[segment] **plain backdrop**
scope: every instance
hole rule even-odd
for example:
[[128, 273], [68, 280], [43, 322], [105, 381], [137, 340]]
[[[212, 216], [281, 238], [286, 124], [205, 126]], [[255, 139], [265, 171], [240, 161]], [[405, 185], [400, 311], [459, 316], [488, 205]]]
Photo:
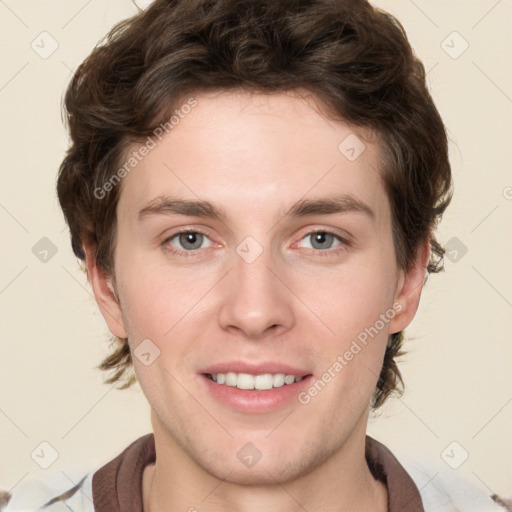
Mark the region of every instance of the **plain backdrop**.
[[[11, 491], [22, 482], [59, 473], [73, 480], [84, 469], [106, 463], [138, 437], [151, 431], [148, 405], [138, 385], [124, 392], [103, 383], [104, 375], [94, 368], [108, 352], [106, 327], [70, 247], [69, 235], [54, 191], [57, 171], [68, 143], [61, 119], [61, 100], [72, 73], [114, 23], [137, 12], [131, 0], [70, 0], [64, 1], [7, 0], [0, 2], [1, 65], [0, 69], [1, 149], [0, 223], [2, 240], [0, 286], [1, 324], [0, 389], [0, 487]], [[508, 0], [439, 1], [429, 0], [381, 0], [373, 2], [396, 16], [403, 23], [411, 43], [427, 69], [429, 87], [449, 132], [455, 196], [438, 232], [440, 241], [450, 248], [444, 273], [430, 276], [422, 296], [419, 311], [408, 332], [407, 351], [401, 366], [407, 389], [402, 398], [390, 401], [370, 423], [368, 432], [398, 453], [417, 453], [489, 491], [512, 495], [512, 314], [512, 250], [510, 222], [512, 216], [511, 133], [512, 110], [511, 41], [512, 2]], [[46, 453], [47, 460], [56, 451], [55, 461], [44, 470], [36, 454]]]

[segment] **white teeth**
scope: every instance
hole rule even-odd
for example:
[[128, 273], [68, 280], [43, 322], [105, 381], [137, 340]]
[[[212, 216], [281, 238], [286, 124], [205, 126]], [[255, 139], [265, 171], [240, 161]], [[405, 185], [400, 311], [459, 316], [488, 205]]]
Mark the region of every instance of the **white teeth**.
[[254, 375], [243, 373], [228, 372], [224, 373], [211, 374], [212, 380], [220, 384], [238, 388], [244, 390], [268, 390], [274, 387], [281, 387], [285, 385], [289, 385], [301, 381], [304, 377], [296, 377], [293, 375], [287, 375], [282, 373], [274, 374], [264, 374]]
[[255, 386], [254, 384], [255, 389], [261, 390], [265, 390], [270, 389], [273, 387], [273, 378], [272, 374], [264, 374], [262, 375], [258, 375], [254, 377]]
[[273, 387], [282, 387], [285, 383], [285, 374], [279, 373], [280, 374], [275, 374], [273, 377]]
[[229, 372], [225, 374], [225, 384], [228, 386], [235, 387], [237, 383], [237, 374], [233, 372]]
[[291, 384], [295, 381], [295, 377], [292, 375], [286, 375], [284, 380], [285, 384]]
[[255, 385], [255, 379], [252, 375], [244, 373], [239, 373], [237, 377], [236, 383], [236, 387], [240, 389], [245, 389], [247, 390], [254, 389]]

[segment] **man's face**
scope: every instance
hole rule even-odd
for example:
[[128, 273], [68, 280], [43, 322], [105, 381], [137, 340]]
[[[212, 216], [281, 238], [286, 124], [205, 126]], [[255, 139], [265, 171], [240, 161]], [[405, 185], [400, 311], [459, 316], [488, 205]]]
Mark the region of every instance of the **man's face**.
[[[327, 120], [308, 101], [286, 94], [267, 96], [225, 92], [196, 95], [197, 104], [138, 164], [123, 181], [119, 204], [115, 267], [123, 326], [111, 329], [129, 340], [138, 379], [152, 409], [153, 426], [159, 443], [189, 458], [215, 476], [238, 482], [271, 482], [278, 476], [283, 481], [302, 475], [319, 466], [346, 444], [364, 438], [370, 401], [379, 375], [389, 333], [399, 330], [394, 305], [403, 281], [395, 261], [390, 210], [380, 173], [378, 147], [346, 124]], [[224, 215], [221, 220], [184, 207], [179, 214], [171, 207], [161, 207], [164, 201], [207, 201]], [[338, 212], [317, 207], [286, 213], [301, 201], [340, 200]], [[247, 390], [219, 383], [225, 380], [243, 387], [277, 387]]]

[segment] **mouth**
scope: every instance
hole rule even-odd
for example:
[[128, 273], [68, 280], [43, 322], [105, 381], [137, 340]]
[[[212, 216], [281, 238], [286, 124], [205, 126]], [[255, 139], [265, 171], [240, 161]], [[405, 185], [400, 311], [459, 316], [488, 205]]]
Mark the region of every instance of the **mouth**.
[[299, 394], [314, 381], [313, 375], [306, 370], [278, 363], [267, 362], [259, 364], [233, 361], [228, 363], [221, 363], [202, 370], [199, 374], [207, 395], [220, 405], [234, 411], [251, 414], [268, 413], [292, 406], [297, 403]]
[[222, 373], [218, 373], [205, 373], [205, 377], [221, 386], [235, 387], [241, 390], [265, 391], [285, 386], [289, 386], [301, 381], [312, 374], [299, 375], [280, 373], [269, 373], [257, 374], [230, 372]]

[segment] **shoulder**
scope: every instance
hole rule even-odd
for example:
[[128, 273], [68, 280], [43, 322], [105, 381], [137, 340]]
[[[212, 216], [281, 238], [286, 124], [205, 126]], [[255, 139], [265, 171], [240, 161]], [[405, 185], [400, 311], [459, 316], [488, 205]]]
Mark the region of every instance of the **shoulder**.
[[452, 469], [419, 457], [403, 456], [397, 455], [401, 463], [414, 481], [420, 492], [425, 512], [453, 512], [457, 511], [472, 512], [499, 512], [512, 511], [511, 493], [508, 497], [498, 496], [487, 489], [481, 488], [461, 476]]
[[81, 474], [78, 478], [70, 478], [69, 472], [55, 473], [44, 479], [30, 479], [19, 484], [13, 492], [0, 490], [0, 512], [35, 512], [43, 508], [48, 512], [94, 512], [92, 496], [92, 480], [94, 469]]
[[113, 459], [94, 468], [70, 468], [65, 471], [52, 473], [43, 479], [30, 479], [19, 483], [11, 493], [0, 485], [0, 512], [36, 512], [43, 508], [45, 512], [94, 512], [93, 486], [95, 490], [94, 501], [98, 499], [104, 509], [111, 510], [110, 505], [117, 499], [113, 494], [119, 491], [130, 494], [137, 491], [142, 472], [146, 464], [156, 458], [153, 433], [141, 436], [125, 448]]
[[384, 476], [388, 489], [391, 510], [411, 509], [426, 512], [512, 512], [511, 492], [508, 498], [494, 494], [489, 489], [477, 486], [461, 476], [453, 469], [441, 462], [437, 462], [424, 453], [410, 453], [402, 449], [393, 453], [383, 444], [367, 435], [366, 446], [367, 458], [374, 477], [378, 478]]

